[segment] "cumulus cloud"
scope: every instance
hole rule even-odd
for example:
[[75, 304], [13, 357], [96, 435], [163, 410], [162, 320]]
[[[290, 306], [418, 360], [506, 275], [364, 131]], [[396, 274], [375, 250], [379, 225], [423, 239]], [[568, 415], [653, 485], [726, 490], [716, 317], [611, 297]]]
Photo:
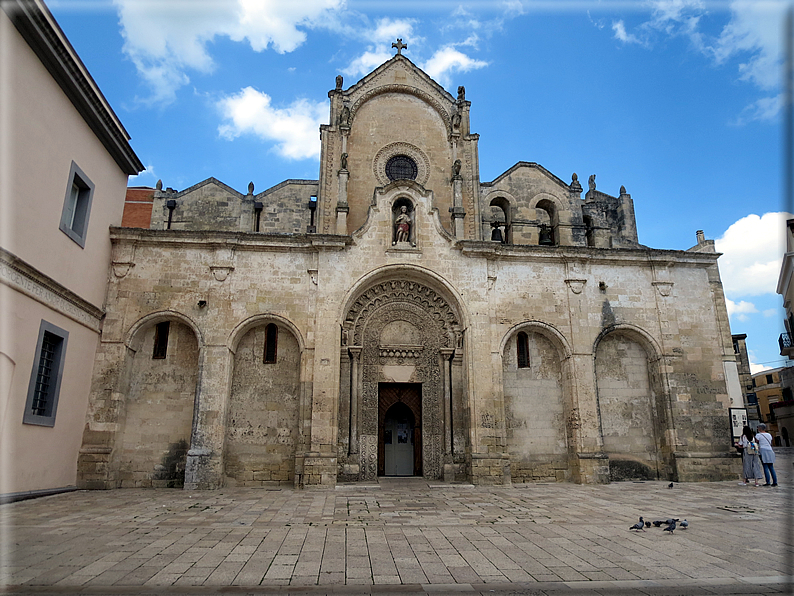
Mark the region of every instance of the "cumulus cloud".
[[150, 103], [171, 103], [175, 98], [176, 90], [189, 82], [188, 71], [211, 72], [215, 65], [207, 47], [217, 37], [227, 37], [237, 42], [247, 42], [253, 50], [259, 52], [271, 47], [279, 53], [292, 52], [307, 39], [304, 29], [322, 23], [324, 15], [341, 7], [345, 0], [302, 0], [296, 3], [285, 0], [168, 0], [115, 0], [124, 39], [124, 52], [132, 61], [150, 89], [151, 95], [143, 101]]
[[753, 362], [751, 358], [749, 363], [750, 369], [752, 375], [762, 372], [766, 370], [771, 370], [771, 367]]
[[475, 59], [470, 57], [451, 46], [446, 46], [436, 51], [431, 58], [422, 65], [422, 69], [430, 76], [439, 82], [442, 86], [447, 87], [451, 81], [450, 75], [454, 72], [467, 72], [471, 70], [482, 68], [488, 65], [487, 62]]
[[785, 220], [794, 217], [785, 212], [767, 213], [762, 216], [751, 214], [733, 223], [720, 238], [715, 239], [715, 249], [723, 254], [718, 261], [723, 285], [726, 295], [734, 298], [775, 293], [785, 245]]
[[319, 159], [320, 147], [318, 132], [319, 127], [328, 117], [328, 102], [311, 102], [302, 98], [283, 108], [273, 107], [270, 96], [251, 87], [245, 87], [240, 93], [224, 98], [217, 104], [225, 120], [219, 128], [219, 135], [230, 140], [244, 134], [252, 134], [264, 140], [276, 142], [276, 151], [283, 157], [294, 160], [307, 159]]
[[751, 314], [759, 312], [754, 304], [750, 302], [744, 301], [735, 302], [726, 298], [726, 304], [729, 317], [734, 318], [734, 317], [738, 320], [743, 322], [748, 320], [747, 314]]

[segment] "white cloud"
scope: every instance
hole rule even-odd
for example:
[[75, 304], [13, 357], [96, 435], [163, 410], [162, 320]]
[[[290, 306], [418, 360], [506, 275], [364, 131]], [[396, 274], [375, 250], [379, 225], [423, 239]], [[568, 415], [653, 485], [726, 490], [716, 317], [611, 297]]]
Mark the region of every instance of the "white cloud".
[[284, 0], [169, 0], [115, 0], [125, 42], [124, 51], [132, 61], [151, 90], [151, 96], [143, 101], [151, 103], [171, 103], [175, 98], [176, 90], [189, 82], [188, 71], [211, 72], [215, 65], [207, 47], [214, 38], [226, 36], [237, 42], [247, 41], [253, 50], [259, 52], [271, 47], [279, 53], [291, 52], [305, 41], [306, 34], [301, 28], [311, 27], [323, 22], [324, 14], [342, 7], [344, 0], [303, 0], [296, 2]]
[[127, 186], [133, 186], [140, 185], [141, 181], [141, 178], [151, 178], [156, 179], [157, 177], [154, 166], [150, 164], [145, 166], [145, 170], [138, 174], [137, 175], [129, 176]]
[[424, 63], [421, 67], [426, 73], [445, 87], [450, 84], [450, 75], [454, 72], [467, 72], [474, 69], [482, 68], [488, 65], [487, 62], [471, 58], [470, 57], [451, 46], [446, 46], [436, 51], [430, 59]]
[[388, 52], [384, 51], [367, 51], [352, 61], [346, 68], [341, 71], [344, 75], [355, 76], [366, 74], [373, 70], [376, 67], [390, 59], [393, 55]]
[[640, 39], [636, 36], [632, 34], [627, 33], [623, 20], [612, 23], [612, 29], [614, 32], [614, 37], [620, 41], [626, 43], [630, 43], [643, 44]]
[[320, 152], [319, 127], [328, 117], [328, 102], [313, 102], [303, 99], [297, 100], [285, 108], [272, 107], [270, 96], [247, 86], [238, 94], [224, 98], [218, 104], [225, 121], [219, 128], [219, 135], [230, 140], [244, 134], [252, 134], [266, 141], [275, 141], [277, 153], [288, 159], [318, 159]]
[[752, 359], [749, 363], [750, 369], [752, 376], [765, 370], [770, 370], [771, 367], [753, 362], [752, 363]]
[[783, 95], [782, 93], [777, 96], [762, 98], [747, 106], [738, 117], [736, 123], [740, 125], [750, 121], [768, 121], [773, 120], [778, 116], [783, 105]]
[[769, 318], [778, 316], [780, 310], [776, 309], [772, 308], [773, 309], [765, 309], [762, 313], [765, 318]]
[[753, 314], [759, 312], [753, 303], [745, 301], [734, 302], [726, 297], [726, 304], [729, 317], [733, 318], [734, 317], [739, 321], [744, 322], [748, 320], [747, 314]]
[[715, 249], [723, 254], [718, 261], [723, 285], [726, 295], [735, 298], [745, 296], [755, 296], [775, 293], [785, 245], [785, 221], [793, 216], [787, 213], [767, 213], [760, 217], [755, 214], [748, 215], [732, 224], [721, 237], [715, 240]]

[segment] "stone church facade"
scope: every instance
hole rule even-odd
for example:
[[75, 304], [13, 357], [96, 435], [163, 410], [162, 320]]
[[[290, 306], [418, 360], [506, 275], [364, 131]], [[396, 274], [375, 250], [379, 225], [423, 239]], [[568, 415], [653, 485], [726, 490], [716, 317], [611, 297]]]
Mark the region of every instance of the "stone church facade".
[[339, 481], [372, 482], [382, 475], [422, 476], [437, 481], [497, 484], [543, 481], [606, 482], [617, 479], [712, 480], [734, 477], [727, 413], [738, 381], [727, 313], [712, 242], [702, 238], [688, 251], [651, 249], [638, 243], [632, 200], [623, 187], [616, 197], [598, 190], [592, 175], [585, 191], [575, 175], [567, 183], [536, 163], [520, 162], [489, 183], [479, 180], [478, 135], [470, 131], [470, 107], [463, 88], [452, 96], [400, 53], [346, 90], [340, 76], [330, 93], [330, 123], [322, 126], [319, 180], [289, 180], [255, 195], [253, 183], [245, 195], [211, 178], [180, 192], [159, 186], [152, 191], [149, 226], [111, 228], [113, 250], [105, 317], [78, 466], [79, 485], [86, 488], [141, 486], [332, 486]]

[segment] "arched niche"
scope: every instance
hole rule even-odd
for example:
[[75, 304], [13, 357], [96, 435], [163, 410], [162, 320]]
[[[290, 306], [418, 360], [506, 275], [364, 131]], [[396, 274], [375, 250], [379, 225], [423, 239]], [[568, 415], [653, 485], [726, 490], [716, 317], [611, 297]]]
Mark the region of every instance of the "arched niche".
[[503, 196], [498, 196], [490, 200], [491, 230], [490, 240], [494, 241], [498, 241], [504, 244], [512, 244], [512, 213], [510, 201]]
[[610, 480], [667, 479], [672, 474], [671, 450], [666, 441], [670, 422], [669, 401], [660, 369], [661, 361], [657, 344], [648, 334], [632, 326], [616, 326], [603, 331], [596, 340], [594, 358], [599, 426], [603, 449], [609, 458]]
[[293, 485], [295, 473], [295, 454], [299, 441], [302, 346], [291, 325], [286, 324], [282, 319], [268, 316], [259, 316], [253, 321], [248, 321], [232, 336], [234, 345], [232, 379], [225, 429], [224, 467], [228, 484], [242, 486]]
[[184, 483], [185, 462], [191, 439], [195, 395], [198, 379], [199, 339], [195, 330], [185, 322], [190, 320], [176, 313], [163, 312], [150, 315], [135, 324], [128, 335], [129, 350], [125, 366], [127, 370], [120, 392], [124, 397], [119, 418], [119, 435], [117, 439], [113, 467], [118, 470], [118, 484], [122, 487], [181, 487]]
[[553, 327], [537, 322], [526, 322], [511, 329], [502, 342], [502, 381], [504, 401], [506, 441], [510, 457], [512, 481], [517, 483], [570, 480], [571, 476], [568, 456], [572, 439], [567, 428], [567, 421], [572, 415], [572, 394], [569, 349], [563, 337]]

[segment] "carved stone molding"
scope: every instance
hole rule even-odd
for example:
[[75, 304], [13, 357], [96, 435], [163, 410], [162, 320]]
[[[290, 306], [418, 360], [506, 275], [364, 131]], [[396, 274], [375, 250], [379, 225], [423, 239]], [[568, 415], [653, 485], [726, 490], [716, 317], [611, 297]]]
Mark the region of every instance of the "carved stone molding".
[[115, 260], [112, 264], [112, 268], [114, 276], [120, 279], [124, 278], [135, 265], [135, 263], [131, 262], [115, 262]]
[[7, 251], [0, 249], [0, 282], [63, 315], [96, 332], [100, 331], [104, 311], [91, 304], [70, 290]]
[[566, 279], [565, 282], [569, 287], [571, 291], [575, 294], [579, 294], [582, 292], [587, 280], [583, 279]]
[[218, 281], [222, 282], [226, 280], [228, 276], [235, 268], [231, 266], [209, 266], [214, 278]]
[[405, 155], [413, 159], [417, 166], [417, 173], [416, 182], [424, 186], [429, 178], [430, 168], [430, 161], [426, 154], [419, 148], [409, 143], [403, 142], [396, 142], [385, 146], [378, 151], [373, 160], [373, 171], [377, 179], [382, 186], [386, 186], [391, 182], [386, 173], [386, 163], [393, 157], [397, 155]]
[[440, 324], [444, 331], [443, 346], [447, 348], [450, 344], [450, 337], [454, 337], [454, 329], [459, 326], [456, 314], [444, 298], [439, 295], [436, 291], [418, 282], [405, 280], [392, 280], [379, 283], [364, 291], [349, 309], [345, 321], [345, 327], [351, 330], [352, 334], [351, 342], [355, 345], [361, 345], [363, 326], [366, 321], [373, 312], [387, 303], [402, 302], [416, 305], [425, 311], [436, 321]]
[[661, 296], [665, 297], [669, 297], [671, 295], [674, 282], [658, 281], [651, 282], [657, 289]]

